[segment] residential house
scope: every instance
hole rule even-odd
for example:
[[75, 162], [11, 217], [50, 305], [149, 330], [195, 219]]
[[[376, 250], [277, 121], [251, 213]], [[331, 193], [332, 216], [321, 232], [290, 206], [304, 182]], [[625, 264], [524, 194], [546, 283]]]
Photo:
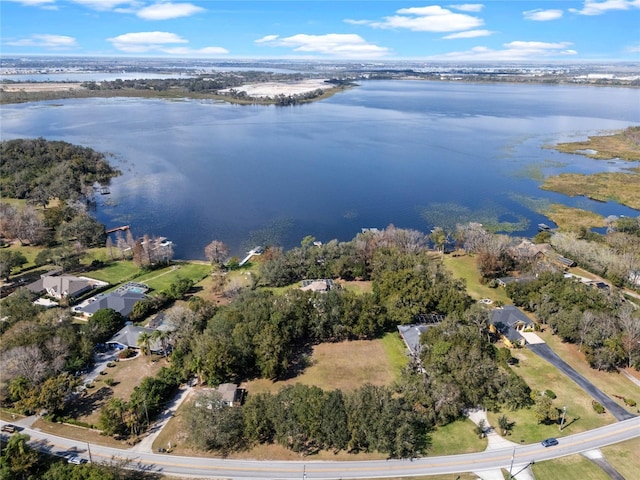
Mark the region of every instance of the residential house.
[[240, 388], [235, 384], [231, 383], [224, 383], [219, 385], [216, 389], [220, 395], [222, 400], [226, 405], [230, 407], [234, 407], [241, 406], [244, 400], [245, 395], [246, 391]]
[[[135, 325], [128, 323], [109, 340], [105, 343], [109, 346], [120, 349], [124, 349], [129, 348], [139, 350], [141, 347], [138, 343], [140, 335], [144, 332], [152, 335], [155, 330], [148, 328], [135, 326]], [[153, 353], [160, 352], [162, 349], [160, 342], [156, 340], [152, 340], [149, 345], [149, 350]]]
[[499, 334], [504, 343], [511, 348], [525, 345], [526, 341], [521, 332], [529, 331], [533, 331], [534, 327], [534, 322], [519, 309], [512, 305], [492, 310], [489, 328], [491, 332]]
[[147, 298], [145, 294], [129, 290], [121, 290], [103, 294], [99, 294], [85, 302], [73, 308], [74, 312], [79, 313], [87, 317], [91, 316], [97, 311], [104, 308], [112, 309], [127, 318], [132, 311], [135, 303]]
[[422, 324], [415, 324], [413, 325], [398, 325], [397, 328], [401, 337], [409, 351], [410, 355], [419, 360], [420, 352], [420, 337], [432, 325]]
[[50, 272], [41, 276], [41, 278], [26, 287], [31, 291], [39, 294], [43, 293], [59, 300], [65, 298], [72, 300], [79, 297], [97, 286], [102, 286], [107, 285], [106, 283], [84, 277], [78, 277], [71, 275], [59, 274], [59, 272]]
[[301, 290], [306, 291], [308, 290], [316, 292], [325, 292], [330, 290], [334, 285], [333, 280], [329, 279], [317, 279], [313, 280], [303, 280], [302, 283]]

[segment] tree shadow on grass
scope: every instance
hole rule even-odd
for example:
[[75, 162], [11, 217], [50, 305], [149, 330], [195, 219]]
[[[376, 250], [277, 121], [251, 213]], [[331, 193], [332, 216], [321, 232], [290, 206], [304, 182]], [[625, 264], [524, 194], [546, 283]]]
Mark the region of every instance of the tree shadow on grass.
[[107, 386], [103, 386], [94, 392], [76, 399], [69, 407], [67, 411], [70, 417], [77, 419], [81, 417], [89, 416], [95, 411], [103, 407], [106, 403], [113, 395], [113, 390]]
[[283, 381], [292, 379], [297, 377], [303, 373], [305, 369], [312, 365], [312, 360], [313, 346], [310, 344], [305, 344], [297, 351], [295, 356], [291, 361], [287, 370], [283, 374], [278, 377], [278, 380]]

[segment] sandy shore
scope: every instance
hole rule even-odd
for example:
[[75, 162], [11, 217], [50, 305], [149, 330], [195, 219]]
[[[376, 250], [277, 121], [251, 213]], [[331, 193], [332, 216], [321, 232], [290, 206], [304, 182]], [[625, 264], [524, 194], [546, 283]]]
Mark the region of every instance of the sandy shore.
[[35, 83], [9, 83], [0, 85], [0, 88], [6, 92], [16, 92], [23, 91], [27, 93], [34, 92], [60, 91], [64, 91], [82, 89], [81, 83], [65, 83], [43, 82], [37, 82]]
[[[252, 97], [273, 97], [281, 94], [288, 95], [304, 94], [319, 89], [326, 90], [335, 86], [327, 83], [326, 84], [324, 79], [311, 79], [293, 83], [268, 82], [256, 84], [249, 84], [234, 88], [237, 91], [243, 91]], [[228, 92], [230, 89], [221, 90], [222, 94]]]

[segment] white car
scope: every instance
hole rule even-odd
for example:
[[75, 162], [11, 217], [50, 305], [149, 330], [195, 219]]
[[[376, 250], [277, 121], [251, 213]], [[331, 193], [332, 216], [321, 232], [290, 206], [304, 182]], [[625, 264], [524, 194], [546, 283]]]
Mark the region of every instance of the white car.
[[68, 461], [69, 464], [81, 465], [82, 464], [88, 463], [88, 460], [84, 458], [74, 455], [72, 456], [70, 456], [67, 461]]

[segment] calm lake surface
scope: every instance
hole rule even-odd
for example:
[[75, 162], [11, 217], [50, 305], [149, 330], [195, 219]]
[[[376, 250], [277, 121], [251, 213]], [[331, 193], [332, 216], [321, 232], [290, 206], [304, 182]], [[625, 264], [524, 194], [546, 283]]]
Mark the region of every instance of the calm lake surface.
[[581, 86], [497, 85], [411, 81], [379, 81], [366, 83], [322, 101], [294, 107], [244, 106], [202, 101], [173, 101], [122, 98], [54, 101], [2, 106], [2, 139], [38, 137], [84, 145], [113, 155], [112, 161], [124, 174], [113, 181], [110, 195], [100, 196], [96, 215], [108, 228], [129, 223], [135, 236], [147, 234], [167, 237], [175, 243], [176, 259], [203, 259], [204, 246], [214, 239], [225, 241], [236, 256], [257, 245], [278, 244], [290, 249], [308, 234], [322, 241], [351, 239], [364, 227], [384, 228], [390, 224], [427, 232], [436, 225], [452, 230], [458, 222], [476, 221], [516, 235], [533, 236], [538, 222], [553, 224], [539, 212], [553, 202], [591, 210], [604, 215], [619, 214], [638, 216], [639, 212], [619, 205], [572, 198], [539, 189], [543, 176], [565, 172], [594, 172], [624, 169], [625, 163], [596, 161], [543, 148], [558, 142], [573, 141], [640, 124], [640, 90]]

